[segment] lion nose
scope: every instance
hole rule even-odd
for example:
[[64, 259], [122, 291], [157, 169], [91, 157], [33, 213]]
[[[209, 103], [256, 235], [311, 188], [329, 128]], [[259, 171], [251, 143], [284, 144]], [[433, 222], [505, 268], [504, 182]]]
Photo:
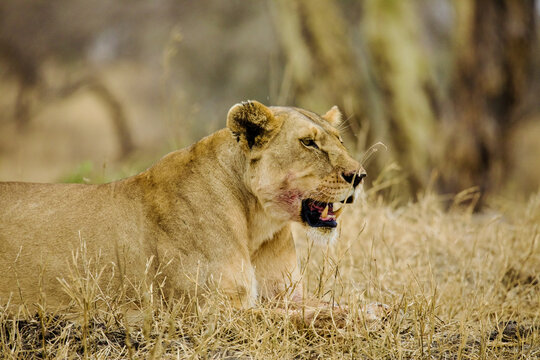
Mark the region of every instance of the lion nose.
[[343, 173], [341, 174], [344, 180], [353, 185], [353, 187], [356, 187], [361, 183], [362, 179], [366, 177], [368, 175], [365, 173], [359, 173], [353, 172], [351, 173]]

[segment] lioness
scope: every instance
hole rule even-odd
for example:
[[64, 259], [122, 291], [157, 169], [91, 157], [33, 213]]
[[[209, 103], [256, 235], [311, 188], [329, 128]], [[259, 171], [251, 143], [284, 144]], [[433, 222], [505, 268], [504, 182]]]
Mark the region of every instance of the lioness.
[[[135, 176], [111, 183], [98, 185], [68, 184], [43, 184], [12, 182], [0, 183], [0, 270], [0, 303], [35, 303], [44, 293], [48, 304], [61, 304], [70, 301], [59, 281], [67, 276], [73, 251], [84, 240], [88, 254], [100, 254], [102, 260], [120, 269], [116, 272], [135, 280], [145, 274], [148, 259], [152, 258], [152, 268], [160, 270], [166, 292], [171, 295], [193, 294], [200, 289], [218, 287], [237, 308], [250, 308], [258, 297], [274, 298], [285, 293], [299, 278], [295, 247], [290, 228], [291, 221], [302, 223], [312, 237], [325, 241], [335, 239], [337, 222], [344, 205], [353, 200], [356, 189], [366, 175], [362, 166], [348, 154], [336, 127], [341, 122], [341, 114], [336, 106], [321, 116], [305, 110], [289, 107], [267, 107], [255, 100], [232, 106], [227, 115], [227, 127], [205, 138], [188, 148], [170, 153], [149, 169]], [[290, 295], [294, 300], [302, 297], [302, 288], [296, 285]]]

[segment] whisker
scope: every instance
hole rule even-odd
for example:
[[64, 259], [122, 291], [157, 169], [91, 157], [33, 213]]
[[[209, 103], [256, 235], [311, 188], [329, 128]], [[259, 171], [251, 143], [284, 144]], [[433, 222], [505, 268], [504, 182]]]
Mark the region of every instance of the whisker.
[[351, 127], [350, 119], [352, 119], [353, 115], [351, 115], [345, 119], [337, 126], [337, 130], [340, 132]]
[[340, 132], [340, 133], [347, 129], [351, 127], [351, 124], [350, 123], [344, 124], [346, 123], [343, 123], [339, 124], [337, 128], [338, 132]]
[[363, 167], [368, 164], [368, 161], [372, 158], [375, 153], [379, 151], [379, 149], [383, 148], [386, 152], [388, 150], [387, 146], [383, 143], [382, 142], [378, 142], [369, 147], [369, 148], [366, 152], [362, 158], [360, 162]]

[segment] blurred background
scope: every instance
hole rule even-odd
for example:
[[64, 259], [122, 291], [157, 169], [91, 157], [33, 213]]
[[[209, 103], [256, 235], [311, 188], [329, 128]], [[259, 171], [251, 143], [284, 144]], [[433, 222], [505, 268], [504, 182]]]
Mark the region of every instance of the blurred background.
[[539, 1], [530, 0], [260, 0], [256, 1], [186, 0], [132, 0], [128, 1], [88, 0], [1, 0], [0, 13], [0, 181], [65, 182], [107, 182], [143, 170], [167, 152], [185, 146], [222, 127], [229, 107], [242, 100], [255, 99], [269, 105], [293, 105], [323, 113], [337, 103], [347, 120], [343, 128], [350, 151], [365, 162], [372, 189], [385, 189], [382, 194], [396, 201], [408, 201], [429, 189], [477, 202], [480, 192], [519, 199], [539, 190], [540, 176], [540, 72]]

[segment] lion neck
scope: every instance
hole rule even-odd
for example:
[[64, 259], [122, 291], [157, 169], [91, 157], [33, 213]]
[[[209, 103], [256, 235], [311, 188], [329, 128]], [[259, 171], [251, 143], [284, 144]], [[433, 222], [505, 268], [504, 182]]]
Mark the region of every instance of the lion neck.
[[[166, 156], [154, 166], [138, 176], [142, 181], [160, 184], [156, 186], [146, 186], [153, 191], [152, 197], [160, 199], [160, 203], [169, 202], [170, 206], [159, 206], [168, 209], [166, 217], [173, 216], [178, 202], [174, 194], [181, 194], [184, 208], [191, 208], [195, 209], [201, 207], [200, 212], [213, 208], [220, 207], [226, 215], [234, 214], [234, 227], [238, 232], [238, 237], [247, 237], [249, 253], [253, 253], [265, 242], [290, 222], [274, 218], [266, 212], [246, 181], [245, 175], [249, 160], [243, 150], [238, 145], [228, 129], [223, 129], [201, 140], [187, 149], [176, 151]], [[227, 219], [216, 219], [218, 223]], [[192, 190], [196, 183], [196, 193]]]
[[244, 152], [231, 135], [228, 129], [223, 129], [213, 135], [219, 139], [224, 141], [216, 141], [217, 146], [214, 151], [218, 164], [224, 176], [224, 183], [228, 184], [227, 188], [236, 191], [240, 191], [243, 196], [235, 196], [232, 202], [239, 201], [243, 209], [246, 221], [245, 224], [247, 230], [249, 241], [248, 245], [250, 253], [253, 254], [262, 244], [271, 239], [275, 234], [283, 229], [283, 227], [288, 226], [289, 222], [282, 219], [276, 219], [266, 212], [264, 208], [251, 188], [248, 181], [245, 176], [249, 160]]

